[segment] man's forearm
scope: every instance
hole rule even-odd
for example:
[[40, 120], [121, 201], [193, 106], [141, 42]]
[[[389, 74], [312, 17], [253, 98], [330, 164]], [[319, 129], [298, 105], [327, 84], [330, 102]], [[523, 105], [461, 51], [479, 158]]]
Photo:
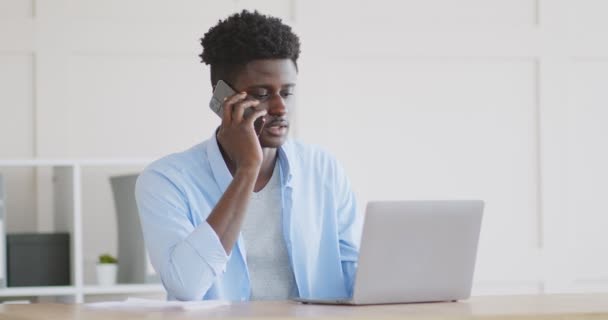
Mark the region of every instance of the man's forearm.
[[255, 184], [259, 172], [259, 168], [239, 168], [235, 173], [233, 180], [213, 210], [208, 217], [207, 221], [217, 234], [227, 254], [231, 251], [238, 237], [248, 204], [250, 196], [254, 189]]

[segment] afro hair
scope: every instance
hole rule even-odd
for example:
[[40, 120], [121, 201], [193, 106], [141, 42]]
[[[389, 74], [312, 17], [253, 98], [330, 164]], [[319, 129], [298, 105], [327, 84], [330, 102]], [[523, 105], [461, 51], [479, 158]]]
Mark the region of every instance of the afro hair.
[[200, 57], [205, 64], [210, 65], [211, 73], [211, 80], [213, 85], [220, 79], [232, 79], [236, 72], [250, 61], [264, 59], [291, 59], [297, 67], [297, 62], [300, 52], [300, 42], [298, 36], [293, 33], [291, 27], [282, 23], [281, 19], [261, 14], [257, 11], [251, 12], [244, 10], [240, 13], [233, 14], [210, 29], [201, 40], [203, 51]]

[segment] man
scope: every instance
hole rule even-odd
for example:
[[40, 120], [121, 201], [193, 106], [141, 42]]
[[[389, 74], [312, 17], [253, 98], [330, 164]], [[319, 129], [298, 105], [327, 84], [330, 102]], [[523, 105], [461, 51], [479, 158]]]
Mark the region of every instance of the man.
[[[240, 300], [282, 300], [295, 296], [310, 298], [337, 298], [351, 296], [360, 236], [360, 225], [357, 215], [355, 198], [344, 172], [335, 159], [319, 148], [288, 140], [289, 111], [293, 110], [300, 45], [298, 37], [280, 19], [244, 11], [219, 22], [204, 35], [202, 61], [210, 65], [212, 87], [222, 79], [238, 92], [224, 101], [224, 111], [221, 124], [210, 139], [183, 152], [170, 155], [150, 164], [139, 177], [136, 186], [136, 195], [144, 237], [153, 265], [160, 275], [169, 299], [186, 300], [217, 299]], [[250, 115], [244, 117], [244, 109], [256, 108]]]

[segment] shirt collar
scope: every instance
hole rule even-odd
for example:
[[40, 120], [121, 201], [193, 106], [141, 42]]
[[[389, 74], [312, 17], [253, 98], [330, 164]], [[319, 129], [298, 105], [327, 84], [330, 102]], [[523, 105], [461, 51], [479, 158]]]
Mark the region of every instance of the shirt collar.
[[215, 129], [212, 137], [207, 145], [207, 157], [214, 177], [216, 181], [219, 186], [222, 193], [227, 189], [233, 178], [224, 160], [219, 147], [219, 143], [216, 136], [216, 130]]
[[290, 185], [292, 177], [292, 167], [291, 165], [296, 156], [293, 153], [293, 144], [291, 140], [292, 139], [288, 139], [285, 144], [279, 147], [278, 151], [279, 159], [278, 157], [281, 173], [281, 179], [282, 185], [286, 186]]
[[[216, 134], [215, 130], [207, 146], [206, 151], [208, 160], [214, 177], [222, 193], [227, 189], [233, 178], [225, 162], [220, 150]], [[279, 159], [278, 157], [281, 176], [281, 184], [284, 186], [288, 185], [292, 178], [291, 166], [290, 163], [295, 156], [293, 153], [293, 147], [290, 138], [283, 146], [279, 147], [278, 151]]]

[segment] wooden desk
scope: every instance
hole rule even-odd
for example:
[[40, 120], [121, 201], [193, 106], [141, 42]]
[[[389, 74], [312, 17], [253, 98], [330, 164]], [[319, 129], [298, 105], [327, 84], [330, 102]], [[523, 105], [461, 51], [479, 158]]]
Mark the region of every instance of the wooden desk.
[[185, 311], [130, 311], [92, 310], [82, 305], [54, 304], [0, 305], [0, 319], [14, 319], [18, 320], [33, 319], [44, 319], [48, 320], [61, 319], [109, 319], [113, 320], [130, 319], [195, 319], [218, 318], [281, 318], [285, 319], [304, 318], [320, 318], [329, 319], [350, 318], [383, 319], [405, 318], [414, 319], [608, 319], [608, 294], [583, 294], [579, 295], [557, 295], [501, 296], [475, 297], [463, 302], [451, 303], [436, 303], [366, 306], [334, 306], [304, 305], [293, 302], [238, 302], [231, 305], [209, 310]]

